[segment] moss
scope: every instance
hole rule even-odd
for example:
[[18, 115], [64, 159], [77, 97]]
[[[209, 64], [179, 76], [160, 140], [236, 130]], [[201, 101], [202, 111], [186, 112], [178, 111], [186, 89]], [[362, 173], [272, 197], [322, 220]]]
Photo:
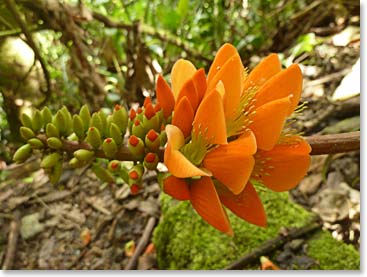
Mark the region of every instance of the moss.
[[352, 245], [348, 245], [336, 240], [326, 231], [322, 231], [313, 236], [308, 242], [307, 254], [312, 257], [319, 262], [319, 266], [315, 266], [314, 269], [335, 270], [353, 270], [360, 269], [360, 257], [359, 253]]
[[[276, 193], [268, 191], [259, 193], [267, 213], [268, 221], [268, 228], [263, 228], [249, 224], [235, 216], [228, 211], [229, 216], [234, 232], [234, 237], [230, 237], [218, 231], [209, 225], [198, 216], [188, 201], [180, 202], [172, 199], [168, 196], [163, 194], [161, 198], [162, 218], [154, 233], [153, 240], [156, 247], [158, 264], [160, 269], [222, 269], [230, 264], [237, 259], [255, 248], [265, 241], [276, 236], [282, 227], [299, 227], [307, 224], [314, 215], [308, 212], [299, 206], [290, 201], [287, 193]], [[321, 268], [328, 267], [322, 263], [329, 261], [323, 257], [315, 255], [314, 251], [310, 251], [310, 255], [314, 255], [316, 259], [320, 259]], [[314, 240], [310, 246], [310, 250], [315, 250], [314, 245], [319, 240]], [[357, 269], [356, 265], [349, 264], [347, 268], [352, 268]], [[334, 255], [325, 251], [324, 255]], [[340, 268], [345, 266], [341, 263]], [[331, 244], [333, 241], [326, 241]]]

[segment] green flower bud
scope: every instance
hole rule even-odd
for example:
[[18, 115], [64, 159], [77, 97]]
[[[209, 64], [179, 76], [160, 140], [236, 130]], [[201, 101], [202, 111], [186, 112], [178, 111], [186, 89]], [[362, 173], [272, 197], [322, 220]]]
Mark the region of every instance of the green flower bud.
[[28, 140], [27, 143], [30, 144], [33, 149], [39, 149], [44, 148], [44, 144], [43, 143], [40, 139], [36, 138], [32, 138]]
[[129, 185], [141, 183], [142, 182], [142, 178], [144, 173], [144, 166], [141, 164], [139, 164], [134, 166], [129, 170], [128, 174], [129, 178]]
[[82, 106], [80, 110], [79, 115], [81, 118], [83, 122], [84, 126], [84, 131], [87, 131], [90, 125], [90, 123], [91, 115], [88, 107], [86, 103], [85, 105]]
[[32, 151], [32, 148], [30, 144], [26, 144], [22, 146], [14, 153], [13, 160], [17, 163], [21, 163], [28, 159], [31, 155]]
[[49, 137], [59, 137], [60, 135], [59, 131], [55, 125], [51, 123], [48, 123], [46, 126], [46, 135]]
[[20, 117], [21, 122], [23, 126], [30, 128], [32, 128], [32, 118], [28, 115], [26, 113], [22, 113]]
[[43, 126], [43, 120], [42, 115], [40, 111], [36, 109], [37, 110], [34, 110], [32, 118], [32, 128], [34, 132], [39, 132]]
[[30, 139], [31, 138], [35, 137], [35, 134], [32, 129], [29, 128], [24, 126], [21, 126], [20, 129], [20, 134], [25, 141], [26, 139], [26, 141]]
[[161, 147], [165, 146], [166, 142], [167, 144], [167, 135], [165, 130], [164, 130], [159, 134], [160, 140], [160, 146], [163, 146]]
[[145, 147], [144, 143], [141, 138], [133, 135], [129, 137], [128, 144], [128, 148], [131, 153], [139, 160], [143, 158], [145, 153]]
[[136, 136], [140, 138], [144, 139], [146, 132], [146, 130], [141, 122], [137, 119], [133, 122], [131, 133]]
[[52, 114], [50, 110], [46, 105], [41, 111], [42, 119], [43, 119], [43, 123], [44, 127], [49, 123], [52, 122]]
[[154, 109], [151, 103], [147, 104], [144, 111], [143, 121], [143, 125], [146, 130], [147, 131], [151, 129], [153, 129], [158, 132], [160, 131], [160, 126], [159, 115], [155, 113]]
[[65, 134], [66, 136], [71, 134], [73, 132], [72, 125], [73, 127], [73, 122], [71, 114], [67, 108], [66, 106], [63, 106], [60, 111], [61, 111], [65, 119], [65, 125], [66, 123], [65, 130]]
[[116, 154], [118, 150], [116, 142], [111, 138], [107, 138], [103, 141], [102, 148], [103, 152], [105, 153], [106, 157], [111, 158], [113, 158]]
[[110, 124], [109, 133], [111, 138], [113, 138], [117, 145], [119, 145], [121, 144], [123, 140], [122, 133], [118, 126], [115, 123], [111, 122]]
[[85, 162], [74, 157], [69, 161], [69, 165], [73, 168], [79, 168], [85, 165], [86, 164]]
[[103, 130], [104, 128], [102, 120], [99, 114], [100, 113], [93, 113], [92, 118], [91, 116], [90, 126], [93, 127], [97, 128], [99, 132], [101, 135], [102, 137], [103, 135]]
[[118, 160], [113, 160], [109, 162], [108, 167], [107, 167], [110, 172], [118, 172], [121, 168], [121, 162]]
[[143, 163], [146, 168], [150, 170], [155, 170], [159, 161], [159, 158], [157, 154], [155, 153], [150, 153], [152, 152], [148, 153], [147, 153], [144, 159], [144, 161]]
[[114, 179], [113, 175], [107, 170], [99, 165], [95, 163], [94, 163], [91, 169], [95, 174], [101, 181], [110, 183], [114, 183], [115, 180]]
[[82, 118], [78, 115], [75, 114], [73, 117], [73, 128], [74, 132], [77, 136], [80, 141], [81, 141], [85, 138], [86, 134], [85, 133], [84, 124]]
[[47, 143], [50, 148], [55, 149], [59, 149], [63, 147], [63, 143], [62, 142], [59, 138], [55, 137], [51, 137], [47, 139]]
[[126, 110], [123, 106], [117, 105], [116, 105], [113, 112], [112, 117], [113, 122], [119, 127], [123, 135], [124, 133], [125, 135], [128, 122], [128, 115]]
[[60, 179], [62, 174], [62, 161], [58, 161], [51, 170], [51, 172], [49, 174], [49, 179], [52, 184], [56, 184]]
[[80, 149], [78, 150], [77, 150], [73, 153], [74, 157], [81, 161], [87, 162], [93, 159], [95, 154], [94, 152], [89, 150], [84, 149]]
[[67, 122], [66, 124], [67, 119], [66, 119], [64, 114], [59, 109], [53, 118], [52, 123], [57, 129], [60, 135], [65, 135], [66, 133], [66, 128]]
[[42, 160], [40, 166], [42, 168], [50, 168], [56, 165], [56, 163], [58, 163], [61, 158], [61, 155], [58, 153], [56, 151], [45, 156]]
[[97, 113], [100, 119], [102, 126], [102, 128], [100, 129], [102, 137], [104, 137], [108, 136], [108, 132], [109, 130], [107, 122], [107, 117], [105, 113], [102, 110]]
[[93, 148], [98, 149], [102, 143], [101, 135], [100, 134], [99, 130], [95, 127], [90, 127], [87, 132], [87, 135], [86, 139], [90, 144]]
[[158, 133], [152, 129], [151, 128], [145, 137], [145, 144], [148, 149], [153, 152], [157, 152], [159, 150], [160, 144], [160, 138]]

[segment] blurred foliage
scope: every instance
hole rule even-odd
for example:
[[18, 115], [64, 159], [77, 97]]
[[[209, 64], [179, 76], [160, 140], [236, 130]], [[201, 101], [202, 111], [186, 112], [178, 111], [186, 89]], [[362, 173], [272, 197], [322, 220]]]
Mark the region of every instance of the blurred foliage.
[[[297, 23], [307, 10], [324, 9], [323, 5], [330, 2], [323, 0], [210, 0], [200, 1], [178, 0], [135, 0], [73, 0], [55, 1], [53, 5], [49, 5], [49, 0], [0, 0], [0, 48], [10, 38], [22, 39], [23, 45], [27, 42], [18, 22], [4, 2], [12, 2], [18, 11], [28, 30], [33, 36], [36, 46], [44, 60], [51, 79], [52, 93], [47, 105], [53, 112], [65, 105], [74, 113], [86, 102], [95, 110], [102, 107], [107, 113], [116, 103], [130, 105], [134, 102], [142, 102], [146, 95], [154, 95], [154, 83], [158, 72], [166, 77], [177, 58], [188, 58], [198, 67], [208, 68], [215, 52], [225, 42], [229, 42], [237, 47], [245, 65], [249, 65], [251, 56], [262, 56], [285, 47], [292, 50], [289, 55], [296, 56], [312, 50], [318, 42], [313, 33], [298, 30], [301, 24]], [[7, 70], [0, 71], [0, 92], [12, 105], [0, 110], [0, 119], [2, 139], [9, 138], [4, 130], [11, 126], [18, 126], [17, 117], [8, 113], [12, 110], [18, 110], [25, 105], [37, 106], [42, 101], [45, 88], [45, 82], [40, 65], [33, 57], [30, 63], [34, 65], [17, 69], [17, 59], [14, 53], [2, 52], [4, 59], [0, 59], [0, 68], [7, 65]], [[283, 32], [284, 28], [295, 29], [299, 34], [295, 37]], [[38, 86], [26, 86], [32, 76], [37, 80]], [[108, 26], [105, 20], [112, 22], [115, 26]], [[332, 13], [332, 22], [337, 17]], [[341, 1], [334, 5], [343, 5]], [[18, 50], [17, 55], [24, 52]]]

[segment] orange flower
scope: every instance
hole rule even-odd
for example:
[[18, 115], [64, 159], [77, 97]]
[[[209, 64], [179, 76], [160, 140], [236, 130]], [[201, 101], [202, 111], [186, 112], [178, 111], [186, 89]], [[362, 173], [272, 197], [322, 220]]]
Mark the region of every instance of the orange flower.
[[[264, 209], [253, 185], [255, 180], [275, 191], [283, 191], [291, 189], [301, 180], [306, 173], [310, 162], [310, 146], [299, 136], [287, 134], [283, 129], [287, 118], [297, 106], [302, 88], [302, 76], [298, 66], [294, 65], [282, 71], [278, 57], [274, 54], [267, 56], [248, 76], [237, 51], [231, 44], [225, 44], [218, 52], [209, 71], [206, 82], [203, 78], [206, 74], [201, 70], [197, 71], [189, 61], [179, 60], [172, 70], [172, 92], [166, 83], [158, 80], [157, 87], [157, 96], [162, 108], [166, 107], [167, 115], [174, 109], [172, 125], [167, 125], [166, 130], [168, 141], [164, 156], [164, 161], [171, 175], [165, 179], [163, 188], [166, 193], [179, 200], [190, 200], [194, 208], [203, 219], [222, 232], [232, 234], [232, 230], [226, 213], [222, 205], [244, 220], [260, 226], [266, 226], [266, 218]], [[165, 94], [175, 95], [168, 104], [164, 104], [163, 90]], [[202, 87], [199, 94], [197, 87]], [[201, 75], [200, 79], [192, 77]]]
[[191, 132], [192, 124], [197, 108], [202, 100], [207, 89], [206, 78], [204, 69], [197, 70], [193, 64], [186, 60], [180, 59], [174, 64], [171, 73], [172, 90], [161, 75], [158, 76], [156, 87], [156, 93], [158, 101], [162, 108], [165, 119], [166, 117], [167, 120], [175, 109], [172, 119], [172, 124], [179, 127], [183, 132], [185, 137], [189, 136]]
[[179, 200], [190, 200], [193, 206], [203, 219], [219, 230], [229, 234], [233, 233], [225, 211], [222, 207], [222, 203], [242, 218], [258, 225], [265, 226], [265, 214], [260, 201], [252, 185], [248, 181], [255, 163], [253, 156], [256, 151], [256, 141], [251, 131], [232, 141], [227, 143], [226, 129], [222, 98], [217, 91], [213, 90], [204, 98], [198, 109], [192, 124], [191, 141], [185, 145], [185, 138], [181, 129], [173, 125], [166, 125], [166, 132], [168, 141], [164, 156], [164, 162], [171, 174], [164, 182], [164, 192]]

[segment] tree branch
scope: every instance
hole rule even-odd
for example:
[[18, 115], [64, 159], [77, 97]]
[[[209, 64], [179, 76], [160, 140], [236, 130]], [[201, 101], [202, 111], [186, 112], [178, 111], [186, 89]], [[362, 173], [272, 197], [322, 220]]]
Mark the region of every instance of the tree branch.
[[[190, 56], [203, 60], [207, 62], [212, 62], [209, 58], [204, 56], [198, 52], [194, 50], [181, 39], [164, 30], [160, 30], [144, 24], [140, 23], [135, 23], [138, 27], [139, 32], [158, 38], [163, 41], [167, 41], [167, 42], [176, 46], [182, 49]], [[132, 30], [135, 26], [132, 24], [127, 24], [119, 22], [115, 22], [102, 14], [98, 13], [99, 12], [92, 11], [92, 15], [94, 19], [103, 23], [106, 27], [113, 28], [123, 29], [128, 30]]]
[[310, 144], [311, 148], [312, 148], [311, 155], [316, 155], [329, 154], [342, 153], [351, 151], [355, 151], [360, 149], [360, 131], [355, 131], [357, 132], [343, 133], [339, 134], [321, 135], [306, 137], [306, 141]]
[[50, 75], [45, 62], [41, 55], [40, 54], [39, 50], [35, 43], [31, 34], [26, 24], [21, 17], [19, 13], [13, 0], [5, 0], [5, 3], [8, 9], [9, 9], [15, 20], [24, 34], [26, 38], [28, 44], [32, 49], [35, 55], [35, 59], [39, 60], [41, 66], [43, 71], [47, 86], [47, 90], [43, 93], [45, 93], [45, 98], [40, 105], [42, 105], [47, 102], [51, 95], [51, 86]]
[[[312, 149], [310, 155], [316, 155], [329, 154], [342, 153], [352, 151], [356, 151], [360, 149], [360, 132], [358, 131], [356, 132], [327, 135], [320, 135], [305, 137], [305, 139], [310, 145]], [[101, 158], [107, 158], [102, 150], [94, 150], [88, 143], [84, 142], [71, 141], [64, 139], [63, 142], [63, 146], [62, 150], [66, 152], [71, 154], [75, 151], [79, 149], [84, 149], [96, 151], [95, 152], [96, 157]], [[138, 159], [131, 153], [126, 145], [122, 145], [117, 153], [115, 158], [122, 161], [138, 161]], [[47, 136], [43, 134], [36, 136], [47, 146]], [[164, 148], [161, 148], [158, 153], [159, 159], [163, 163], [164, 152]]]

